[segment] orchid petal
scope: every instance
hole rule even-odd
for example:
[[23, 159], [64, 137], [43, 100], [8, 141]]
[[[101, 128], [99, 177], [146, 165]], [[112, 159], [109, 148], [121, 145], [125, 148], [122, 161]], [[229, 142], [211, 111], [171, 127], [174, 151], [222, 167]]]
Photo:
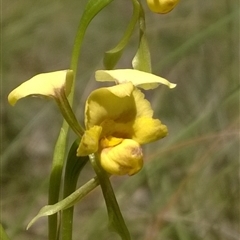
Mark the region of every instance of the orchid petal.
[[[138, 89], [133, 87], [132, 83], [127, 83], [106, 88], [101, 88], [96, 90], [91, 93], [86, 103], [85, 116], [85, 124], [87, 128], [93, 127], [95, 125], [106, 125], [105, 127], [103, 126], [103, 132], [109, 131], [105, 128], [111, 128], [113, 133], [115, 127], [117, 132], [122, 132], [121, 130], [125, 127], [127, 127], [127, 132], [129, 132], [130, 125], [134, 122], [136, 118], [143, 116], [152, 117], [153, 111], [150, 104], [148, 100], [146, 100], [144, 94]], [[109, 123], [111, 125], [108, 127]]]
[[143, 165], [143, 156], [141, 146], [135, 141], [131, 139], [124, 139], [121, 143], [116, 146], [103, 149], [100, 154], [100, 162], [103, 168], [109, 173], [117, 175], [124, 175], [126, 174], [131, 175], [135, 174], [140, 171]]
[[85, 124], [87, 129], [92, 127], [95, 125], [100, 125], [104, 120], [109, 119], [115, 120], [121, 122], [126, 122], [131, 121], [135, 118], [136, 114], [136, 110], [135, 103], [132, 93], [134, 87], [131, 82], [126, 84], [105, 88], [101, 88], [96, 90], [92, 92], [87, 100], [86, 104], [85, 113]]
[[144, 144], [159, 140], [160, 139], [164, 137], [168, 134], [168, 130], [166, 126], [162, 124], [160, 120], [147, 117], [139, 117], [141, 118], [137, 118], [133, 125], [133, 130], [134, 136], [133, 134], [132, 139], [136, 141], [140, 144]]
[[23, 83], [12, 91], [8, 96], [8, 100], [11, 105], [15, 105], [18, 100], [25, 97], [29, 96], [44, 95], [42, 96], [55, 97], [56, 95], [56, 91], [63, 88], [67, 96], [69, 95], [71, 90], [73, 78], [73, 71], [71, 70], [62, 70], [60, 71], [52, 72], [39, 74], [35, 76]]
[[77, 156], [86, 156], [93, 153], [97, 152], [99, 144], [100, 137], [102, 129], [103, 128], [99, 126], [95, 126], [91, 128], [87, 130], [86, 130], [82, 138], [78, 148], [77, 151]]
[[157, 87], [161, 84], [168, 86], [169, 88], [173, 88], [177, 85], [173, 83], [172, 83], [165, 79], [153, 74], [141, 71], [134, 69], [118, 69], [114, 70], [100, 70], [96, 71], [95, 76], [96, 80], [101, 82], [108, 81], [114, 81], [118, 84], [120, 84], [128, 82], [132, 82], [133, 85], [141, 88], [146, 90], [153, 89]]

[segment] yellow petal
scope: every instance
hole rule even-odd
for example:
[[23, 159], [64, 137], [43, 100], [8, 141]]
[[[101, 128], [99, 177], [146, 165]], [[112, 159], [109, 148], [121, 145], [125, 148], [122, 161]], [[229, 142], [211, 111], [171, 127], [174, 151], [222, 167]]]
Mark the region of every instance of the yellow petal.
[[130, 82], [123, 84], [119, 86], [108, 87], [108, 91], [109, 91], [116, 96], [120, 98], [123, 98], [127, 96], [130, 96], [132, 92], [134, 89], [134, 87], [132, 83]]
[[[87, 101], [86, 106], [86, 111], [85, 122], [87, 129], [95, 125], [98, 125], [102, 127], [102, 132], [101, 137], [106, 137], [110, 136], [120, 138], [127, 138], [131, 139], [136, 135], [134, 131], [139, 131], [137, 128], [135, 129], [133, 125], [136, 121], [136, 119], [143, 117], [151, 119], [153, 115], [153, 111], [151, 107], [150, 102], [146, 100], [144, 95], [139, 89], [135, 88], [132, 92], [131, 96], [125, 96], [124, 98], [120, 98], [115, 95], [111, 94], [108, 88], [101, 88], [92, 92]], [[118, 85], [113, 88], [121, 87]], [[146, 128], [146, 124], [143, 128]]]
[[101, 148], [106, 148], [115, 146], [121, 143], [123, 140], [122, 138], [118, 138], [110, 136], [109, 137], [105, 137], [101, 139], [100, 144]]
[[133, 135], [132, 139], [136, 141], [140, 144], [144, 144], [159, 140], [160, 139], [166, 136], [168, 133], [167, 127], [161, 123], [161, 121], [157, 119], [154, 119], [146, 117], [141, 117], [137, 119], [136, 120], [133, 126], [133, 131], [134, 135]]
[[132, 132], [133, 132], [132, 126], [135, 119], [135, 116], [134, 119], [130, 121], [124, 122], [126, 121], [120, 122], [119, 122], [109, 119], [104, 120], [101, 124], [103, 130], [102, 131], [102, 137], [115, 137], [119, 139], [126, 138], [132, 139], [131, 138], [133, 134]]
[[[87, 129], [95, 125], [101, 125], [103, 128], [103, 135], [115, 133], [113, 136], [126, 138], [131, 136], [132, 125], [136, 118], [143, 116], [148, 117], [152, 117], [153, 111], [150, 104], [148, 100], [146, 100], [144, 95], [139, 89], [135, 88], [131, 89], [131, 93], [129, 97], [128, 91], [122, 91], [126, 93], [124, 96], [118, 93], [123, 89], [129, 88], [133, 85], [130, 83], [124, 83], [126, 84], [117, 85], [113, 87], [107, 88], [101, 88], [96, 90], [91, 93], [86, 103], [85, 114], [85, 124]], [[117, 91], [118, 95], [115, 94]]]
[[86, 156], [92, 153], [94, 153], [98, 151], [99, 141], [102, 129], [103, 128], [99, 126], [95, 126], [87, 130], [86, 130], [82, 138], [78, 148], [77, 151], [77, 156]]
[[169, 12], [176, 6], [179, 1], [180, 0], [147, 0], [148, 7], [149, 7], [152, 12], [164, 14]]
[[163, 84], [169, 87], [169, 88], [173, 88], [177, 85], [173, 83], [171, 83], [165, 79], [153, 74], [133, 69], [119, 69], [115, 70], [100, 70], [96, 71], [95, 76], [96, 80], [104, 82], [105, 81], [114, 81], [118, 84], [120, 84], [128, 82], [132, 82], [133, 85], [142, 88], [146, 90], [153, 89], [159, 86], [159, 84]]
[[[132, 112], [133, 112], [137, 113], [133, 115], [132, 114], [132, 118], [128, 118], [126, 117], [131, 116], [129, 113], [125, 118], [123, 117], [119, 117], [114, 119], [109, 117], [105, 117], [107, 118], [100, 124], [103, 128], [102, 136], [110, 135], [118, 137], [127, 138], [132, 138], [133, 132], [134, 131], [132, 126], [135, 120], [136, 119], [143, 116], [151, 118], [153, 115], [153, 111], [152, 109], [149, 101], [145, 99], [145, 96], [139, 89], [135, 88], [133, 92], [131, 97], [134, 99], [134, 103], [129, 104], [125, 106], [131, 108], [131, 104], [135, 106], [133, 107], [132, 105]], [[117, 108], [122, 104], [121, 102], [115, 107]], [[131, 110], [127, 111], [131, 113]]]
[[146, 99], [145, 100], [145, 96], [139, 89], [135, 88], [133, 95], [135, 103], [137, 115], [135, 116], [138, 117], [144, 116], [147, 117], [152, 117], [153, 115], [153, 110], [152, 110], [150, 102]]
[[67, 96], [68, 96], [71, 90], [72, 83], [73, 79], [73, 71], [71, 70], [63, 70], [59, 71], [46, 73], [43, 73], [35, 76], [22, 84], [16, 88], [9, 94], [8, 99], [8, 100], [11, 105], [15, 105], [15, 104], [18, 100], [27, 96], [34, 95], [41, 95], [50, 97], [54, 97], [55, 96], [55, 92], [60, 89], [64, 89], [65, 91]]
[[92, 127], [95, 125], [101, 125], [101, 123], [107, 119], [109, 119], [120, 122], [127, 122], [131, 121], [135, 118], [136, 114], [136, 110], [134, 98], [132, 94], [134, 87], [131, 83], [127, 83], [120, 86], [120, 85], [115, 86], [107, 88], [101, 88], [96, 90], [91, 93], [87, 100], [85, 110], [85, 124], [87, 129]]
[[125, 139], [118, 145], [113, 147], [105, 148], [101, 151], [100, 156], [100, 161], [101, 165], [108, 173], [116, 175], [126, 175], [124, 174], [132, 175], [140, 171], [143, 165], [143, 156], [141, 146], [136, 142], [130, 139]]

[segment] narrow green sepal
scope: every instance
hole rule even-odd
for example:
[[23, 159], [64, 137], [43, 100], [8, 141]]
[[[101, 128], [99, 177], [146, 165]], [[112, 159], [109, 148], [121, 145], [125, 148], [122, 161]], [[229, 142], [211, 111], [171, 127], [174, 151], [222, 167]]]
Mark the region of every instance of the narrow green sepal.
[[150, 53], [146, 36], [145, 20], [144, 11], [141, 5], [140, 6], [139, 23], [139, 44], [137, 52], [133, 59], [132, 63], [133, 69], [151, 73], [152, 72], [151, 61], [151, 57]]
[[132, 0], [133, 8], [133, 13], [130, 21], [124, 34], [124, 35], [118, 44], [112, 49], [106, 52], [105, 53], [103, 61], [104, 65], [105, 68], [109, 70], [113, 69], [121, 57], [124, 49], [128, 43], [133, 32], [136, 24], [138, 20], [140, 11], [140, 6], [138, 1], [136, 0]]

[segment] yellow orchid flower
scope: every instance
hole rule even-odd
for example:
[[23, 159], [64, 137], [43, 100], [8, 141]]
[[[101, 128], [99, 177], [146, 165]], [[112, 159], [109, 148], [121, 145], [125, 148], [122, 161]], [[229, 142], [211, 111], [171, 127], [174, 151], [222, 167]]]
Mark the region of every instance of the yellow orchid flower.
[[143, 157], [141, 145], [144, 144], [155, 141], [166, 136], [168, 132], [166, 126], [162, 124], [160, 120], [156, 119], [153, 119], [153, 111], [151, 108], [150, 102], [146, 100], [144, 94], [131, 83], [133, 82], [127, 82], [111, 87], [101, 88], [96, 90], [91, 93], [87, 100], [85, 108], [85, 122], [86, 130], [81, 140], [77, 153], [78, 156], [88, 155], [94, 153], [98, 153], [101, 165], [110, 174], [122, 175], [127, 174], [132, 175], [136, 173], [142, 168], [143, 162]]
[[95, 76], [96, 80], [104, 82], [105, 81], [115, 81], [117, 85], [123, 83], [128, 82], [132, 82], [134, 86], [136, 86], [145, 90], [153, 89], [158, 87], [160, 83], [161, 84], [168, 86], [169, 88], [173, 88], [176, 87], [176, 84], [172, 83], [165, 79], [156, 75], [147, 72], [141, 71], [134, 69], [118, 69], [114, 70], [100, 70], [96, 71]]
[[179, 0], [147, 0], [147, 3], [150, 10], [155, 13], [165, 14], [173, 10], [176, 5], [178, 4]]
[[37, 75], [26, 81], [12, 91], [8, 96], [8, 100], [11, 105], [15, 105], [18, 100], [25, 97], [30, 96], [35, 96], [39, 95], [56, 98], [56, 94], [58, 94], [60, 90], [64, 90], [66, 95], [67, 96], [68, 96], [71, 90], [73, 78], [73, 71], [71, 70], [60, 70], [62, 71], [58, 71], [46, 73], [42, 73]]

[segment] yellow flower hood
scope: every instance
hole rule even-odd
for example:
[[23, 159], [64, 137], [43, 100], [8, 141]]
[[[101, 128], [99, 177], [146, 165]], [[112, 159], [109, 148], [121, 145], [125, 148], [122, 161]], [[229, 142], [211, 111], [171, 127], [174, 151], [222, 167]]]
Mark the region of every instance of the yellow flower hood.
[[[77, 153], [78, 156], [83, 156], [98, 152], [101, 160], [101, 153], [105, 156], [104, 159], [107, 159], [106, 154], [106, 149], [108, 149], [109, 154], [113, 155], [110, 150], [115, 151], [114, 157], [116, 154], [116, 147], [118, 146], [119, 150], [126, 153], [131, 147], [133, 155], [137, 152], [140, 163], [142, 158], [142, 153], [139, 149], [141, 144], [150, 143], [166, 136], [168, 131], [166, 126], [162, 124], [160, 120], [156, 119], [153, 119], [153, 111], [149, 102], [145, 98], [143, 93], [130, 82], [114, 86], [97, 89], [91, 93], [86, 102], [85, 111], [85, 123], [86, 129], [79, 146]], [[101, 162], [102, 166], [109, 172], [115, 174], [126, 174], [125, 170], [117, 172], [105, 168], [102, 160]], [[127, 155], [122, 156], [121, 154], [116, 158], [124, 158], [126, 161]], [[126, 139], [135, 141], [129, 144], [125, 141]], [[127, 172], [130, 175], [136, 173], [131, 170]], [[135, 168], [139, 171], [139, 166]], [[124, 149], [120, 147], [120, 145], [124, 147]], [[122, 167], [121, 165], [118, 170]]]

